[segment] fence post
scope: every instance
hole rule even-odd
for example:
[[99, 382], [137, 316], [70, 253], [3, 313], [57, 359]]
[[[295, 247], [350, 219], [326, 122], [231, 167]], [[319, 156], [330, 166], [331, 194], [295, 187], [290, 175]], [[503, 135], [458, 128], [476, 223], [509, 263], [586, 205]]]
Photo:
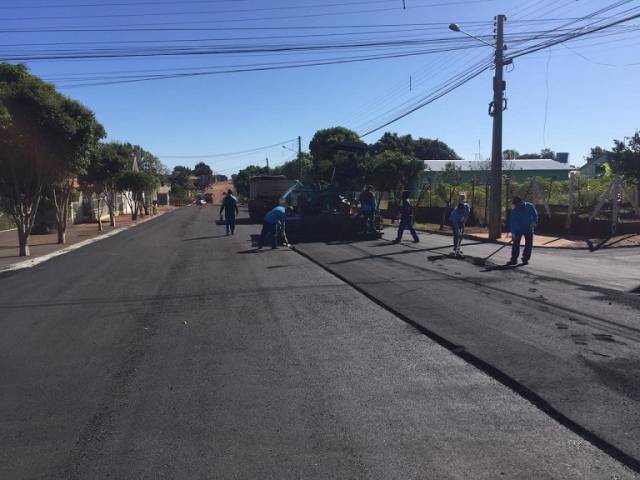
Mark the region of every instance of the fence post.
[[569, 181], [568, 200], [567, 205], [568, 203], [568, 208], [565, 226], [568, 233], [571, 229], [572, 217], [574, 204], [574, 200], [573, 196], [575, 180], [575, 172], [570, 172], [569, 177]]
[[619, 213], [620, 202], [619, 201], [621, 182], [620, 176], [616, 175], [613, 180], [612, 185], [611, 197], [612, 207], [611, 230], [611, 235], [614, 236], [616, 232], [617, 228]]

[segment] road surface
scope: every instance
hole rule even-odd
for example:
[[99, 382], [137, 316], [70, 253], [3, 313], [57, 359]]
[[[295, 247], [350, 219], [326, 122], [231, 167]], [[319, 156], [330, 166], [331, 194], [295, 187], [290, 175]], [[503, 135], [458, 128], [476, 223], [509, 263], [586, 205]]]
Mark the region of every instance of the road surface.
[[582, 479], [639, 478], [635, 473], [553, 419], [524, 398], [444, 348], [308, 259], [289, 249], [254, 253], [249, 238], [259, 227], [241, 224], [234, 237], [225, 237], [212, 208], [183, 208], [110, 238], [0, 279], [0, 382], [0, 478], [233, 478], [293, 478]]

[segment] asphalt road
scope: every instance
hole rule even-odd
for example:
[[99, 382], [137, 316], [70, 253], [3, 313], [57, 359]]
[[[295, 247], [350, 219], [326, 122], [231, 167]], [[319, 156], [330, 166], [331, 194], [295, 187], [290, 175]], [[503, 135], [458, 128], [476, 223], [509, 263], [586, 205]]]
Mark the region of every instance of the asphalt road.
[[638, 478], [634, 473], [542, 412], [528, 401], [437, 344], [306, 258], [288, 249], [253, 253], [249, 238], [259, 227], [242, 224], [234, 237], [223, 237], [223, 228], [215, 225], [213, 208], [184, 208], [105, 240], [0, 279], [0, 479], [47, 478], [200, 478], [263, 479], [312, 478], [563, 479]]
[[[422, 234], [420, 244], [391, 245], [388, 240], [395, 237], [395, 229], [387, 229], [383, 241], [318, 243], [301, 244], [298, 249], [361, 290], [427, 330], [494, 369], [524, 390], [529, 391], [578, 428], [583, 427], [598, 440], [603, 440], [638, 464], [640, 454], [640, 296], [590, 285], [594, 277], [613, 278], [618, 267], [612, 259], [618, 253], [610, 251], [595, 257], [587, 251], [548, 250], [535, 252], [530, 266], [504, 270], [493, 265], [479, 266], [473, 261], [489, 254], [496, 246], [466, 241], [463, 249], [468, 258], [461, 260], [447, 258], [451, 248], [441, 249], [451, 237]], [[573, 265], [571, 279], [557, 273], [566, 263]]]

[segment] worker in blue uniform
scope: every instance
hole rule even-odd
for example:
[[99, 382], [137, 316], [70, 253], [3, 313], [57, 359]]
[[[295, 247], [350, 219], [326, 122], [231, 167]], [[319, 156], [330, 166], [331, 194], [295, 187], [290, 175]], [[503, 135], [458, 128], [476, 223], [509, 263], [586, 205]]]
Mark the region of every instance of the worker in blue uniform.
[[236, 216], [239, 212], [237, 204], [237, 198], [233, 194], [232, 190], [229, 189], [222, 203], [220, 210], [220, 217], [222, 218], [223, 210], [225, 219], [226, 235], [234, 235], [236, 222]]
[[517, 265], [520, 252], [520, 243], [523, 236], [525, 240], [525, 246], [522, 258], [522, 265], [528, 265], [531, 256], [533, 245], [533, 237], [534, 231], [538, 222], [538, 213], [534, 205], [528, 202], [524, 202], [519, 196], [513, 198], [513, 207], [510, 213], [510, 228], [512, 236], [512, 251], [511, 258], [507, 265]]
[[359, 196], [358, 201], [360, 204], [361, 213], [364, 218], [365, 224], [365, 234], [374, 231], [374, 218], [377, 205], [375, 204], [377, 203], [374, 195], [372, 192], [372, 187], [368, 184], [363, 191]]
[[462, 257], [463, 254], [460, 248], [464, 233], [464, 229], [471, 212], [470, 207], [465, 201], [465, 194], [459, 194], [459, 202], [456, 208], [451, 211], [449, 218], [453, 232], [453, 249], [454, 247], [453, 255], [457, 257]]
[[413, 237], [414, 243], [418, 243], [420, 241], [414, 226], [414, 207], [409, 198], [410, 192], [406, 190], [404, 190], [401, 197], [402, 201], [400, 211], [400, 223], [398, 229], [397, 236], [393, 243], [398, 243], [402, 240], [402, 236], [405, 229], [408, 229]]
[[258, 249], [262, 249], [268, 235], [272, 235], [272, 248], [276, 250], [278, 240], [279, 232], [285, 234], [287, 216], [290, 215], [291, 210], [289, 207], [281, 206], [277, 206], [265, 215], [261, 232], [258, 244]]

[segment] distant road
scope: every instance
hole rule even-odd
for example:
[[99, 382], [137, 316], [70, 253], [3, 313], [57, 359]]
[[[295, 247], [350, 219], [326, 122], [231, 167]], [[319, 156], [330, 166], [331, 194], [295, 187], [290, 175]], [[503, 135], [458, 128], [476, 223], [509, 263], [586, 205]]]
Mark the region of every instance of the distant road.
[[[639, 478], [631, 471], [554, 420], [520, 396], [445, 349], [317, 265], [289, 249], [254, 253], [249, 236], [258, 234], [259, 225], [240, 225], [234, 237], [224, 237], [224, 227], [214, 225], [218, 210], [209, 206], [184, 208], [97, 243], [0, 280], [0, 479], [56, 478], [65, 479], [139, 478], [338, 479], [488, 479], [545, 478], [572, 479]], [[412, 298], [430, 294], [434, 305], [420, 315], [458, 326], [460, 333], [471, 335], [490, 309], [501, 310], [485, 329], [496, 334], [496, 350], [506, 349], [508, 336], [496, 323], [511, 321], [515, 310], [534, 311], [529, 303], [520, 308], [507, 293], [470, 293], [471, 287], [455, 278], [459, 265], [449, 267], [451, 276], [395, 266], [395, 259], [345, 263], [364, 273], [354, 280], [370, 288], [387, 288], [410, 307]], [[510, 344], [539, 349], [535, 336], [548, 337], [557, 361], [551, 367], [545, 353], [513, 355], [513, 362], [540, 369], [565, 368], [564, 359], [577, 355], [570, 337], [563, 352], [557, 348], [559, 335], [569, 335], [574, 330], [555, 332], [546, 313], [511, 332]], [[353, 259], [353, 251], [345, 246], [311, 245], [326, 263]], [[369, 244], [357, 245], [359, 256], [390, 249]], [[406, 254], [405, 261], [422, 265], [427, 260]], [[488, 275], [487, 286], [500, 286], [494, 275]], [[557, 387], [567, 393], [576, 392], [561, 382]], [[617, 344], [602, 342], [602, 348], [617, 348]], [[388, 262], [390, 270], [378, 269]]]

